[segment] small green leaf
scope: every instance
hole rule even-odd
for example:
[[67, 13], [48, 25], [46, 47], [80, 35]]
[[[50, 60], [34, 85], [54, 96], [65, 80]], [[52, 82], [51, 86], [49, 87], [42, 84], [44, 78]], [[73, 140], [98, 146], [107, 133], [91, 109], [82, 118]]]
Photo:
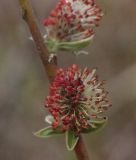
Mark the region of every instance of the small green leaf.
[[69, 42], [64, 42], [58, 41], [54, 39], [51, 39], [45, 40], [45, 42], [47, 46], [50, 53], [55, 53], [59, 51], [59, 50], [72, 51], [76, 51], [84, 48], [89, 45], [93, 37], [91, 37], [93, 36], [89, 37], [85, 39], [77, 41]]
[[38, 137], [43, 138], [49, 137], [55, 135], [62, 134], [62, 130], [61, 132], [60, 128], [54, 130], [51, 126], [44, 128], [34, 133], [34, 135]]
[[59, 44], [59, 48], [63, 50], [67, 50], [70, 51], [68, 50], [74, 51], [79, 50], [84, 48], [88, 45], [89, 45], [92, 39], [92, 37], [90, 37], [79, 41], [69, 42], [60, 42]]
[[59, 42], [57, 40], [53, 39], [47, 39], [49, 40], [45, 40], [45, 44], [46, 44], [49, 52], [52, 53], [56, 53], [59, 49]]
[[71, 151], [73, 150], [77, 143], [79, 138], [79, 137], [74, 135], [76, 134], [72, 131], [67, 131], [66, 134], [66, 145], [68, 150]]
[[83, 130], [82, 133], [89, 133], [99, 131], [104, 128], [104, 127], [107, 123], [107, 119], [104, 119], [100, 120], [92, 120], [88, 121], [90, 122], [90, 124], [89, 128]]

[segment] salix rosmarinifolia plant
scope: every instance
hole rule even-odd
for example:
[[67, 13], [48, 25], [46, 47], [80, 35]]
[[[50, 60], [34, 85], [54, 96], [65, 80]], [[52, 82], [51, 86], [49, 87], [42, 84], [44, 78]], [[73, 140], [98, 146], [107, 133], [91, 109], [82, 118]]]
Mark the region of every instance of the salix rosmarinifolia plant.
[[[46, 116], [45, 120], [49, 125], [49, 126], [40, 130], [35, 133], [36, 136], [45, 138], [50, 136], [62, 134], [66, 134], [66, 145], [68, 150], [73, 150], [77, 143], [79, 139], [80, 134], [84, 134], [89, 133], [96, 131], [100, 129], [106, 124], [107, 120], [105, 113], [110, 106], [107, 96], [108, 92], [104, 88], [104, 81], [99, 80], [98, 76], [96, 74], [96, 68], [90, 69], [86, 68], [82, 70], [75, 64], [65, 69], [59, 68], [53, 81], [50, 86], [50, 92], [45, 101], [45, 108], [47, 108], [50, 114]], [[103, 14], [100, 8], [96, 5], [94, 0], [60, 0], [56, 6], [51, 12], [48, 18], [43, 21], [46, 31], [46, 35], [44, 36], [44, 40], [50, 53], [55, 55], [59, 50], [74, 51], [80, 50], [89, 45], [92, 40], [94, 36], [94, 27], [98, 26]]]

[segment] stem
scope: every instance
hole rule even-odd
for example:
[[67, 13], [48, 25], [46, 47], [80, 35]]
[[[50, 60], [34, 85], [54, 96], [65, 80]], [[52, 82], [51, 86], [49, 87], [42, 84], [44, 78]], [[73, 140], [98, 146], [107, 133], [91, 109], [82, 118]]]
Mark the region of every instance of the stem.
[[[45, 46], [43, 38], [37, 25], [35, 16], [34, 16], [31, 4], [30, 4], [29, 0], [19, 0], [19, 3], [22, 9], [23, 13], [23, 18], [26, 22], [28, 26], [34, 40], [38, 51], [46, 72], [47, 72], [48, 78], [51, 82], [54, 78], [56, 73], [57, 67], [57, 59], [55, 56], [51, 62], [48, 62], [49, 57], [49, 53], [47, 47]], [[79, 140], [75, 148], [75, 152], [78, 160], [89, 160], [88, 154], [85, 147], [82, 137], [80, 136]]]
[[34, 16], [31, 4], [30, 4], [29, 0], [19, 0], [19, 3], [22, 9], [23, 13], [22, 18], [23, 16], [23, 18], [26, 22], [32, 35], [33, 39], [34, 40], [38, 51], [46, 72], [47, 72], [48, 79], [51, 81], [54, 79], [56, 73], [57, 65], [57, 57], [54, 57], [51, 62], [48, 62], [49, 58], [49, 54], [48, 50], [45, 45], [44, 42], [43, 38], [37, 25], [35, 16]]
[[89, 160], [89, 158], [84, 142], [82, 136], [80, 135], [77, 145], [76, 144], [74, 151], [75, 149], [75, 153], [78, 160]]

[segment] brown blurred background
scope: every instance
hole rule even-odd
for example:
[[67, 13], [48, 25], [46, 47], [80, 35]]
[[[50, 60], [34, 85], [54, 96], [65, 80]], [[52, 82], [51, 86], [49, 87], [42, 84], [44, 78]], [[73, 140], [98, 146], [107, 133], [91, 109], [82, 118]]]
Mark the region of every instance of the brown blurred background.
[[[28, 28], [25, 23], [21, 18], [21, 11], [18, 4], [18, 0], [13, 1], [9, 0], [0, 0], [0, 160], [75, 160], [74, 154], [71, 152], [67, 152], [65, 145], [64, 137], [55, 137], [47, 139], [38, 139], [31, 133], [47, 125], [44, 121], [44, 118], [47, 113], [43, 106], [44, 99], [48, 92], [48, 86], [49, 84], [39, 57], [34, 44], [28, 38], [30, 35]], [[101, 132], [84, 137], [87, 145], [91, 160], [136, 160], [136, 0], [97, 0], [97, 3], [101, 5], [105, 13], [100, 26], [96, 30], [96, 35], [93, 42], [87, 50], [89, 51], [89, 56], [82, 55], [77, 57], [71, 54], [60, 53], [58, 57], [59, 61], [59, 66], [64, 67], [68, 66], [74, 63], [78, 63], [82, 67], [98, 67], [98, 73], [102, 79], [108, 80], [106, 86], [110, 93], [110, 100], [113, 105], [109, 112], [109, 122], [106, 128]], [[44, 28], [41, 23], [44, 18], [46, 18], [50, 11], [55, 5], [58, 2], [54, 0], [31, 0], [33, 7], [39, 23], [42, 33], [44, 33]]]

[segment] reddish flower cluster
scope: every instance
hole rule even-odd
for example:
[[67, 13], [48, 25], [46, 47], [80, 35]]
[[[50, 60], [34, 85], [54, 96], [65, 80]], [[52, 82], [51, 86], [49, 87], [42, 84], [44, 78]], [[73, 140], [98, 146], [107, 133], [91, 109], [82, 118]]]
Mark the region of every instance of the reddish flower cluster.
[[103, 14], [102, 13], [100, 8], [95, 4], [94, 0], [60, 0], [56, 7], [50, 14], [49, 18], [44, 20], [44, 22], [43, 22], [46, 27], [47, 33], [47, 37], [57, 39], [61, 41], [72, 41], [81, 40], [89, 37], [93, 37], [94, 34], [93, 29], [94, 26], [98, 26], [100, 20]]
[[107, 93], [104, 89], [103, 86], [103, 82], [98, 80], [98, 77], [95, 75], [96, 69], [94, 69], [90, 71], [86, 68], [85, 68], [82, 73], [81, 70], [79, 70], [78, 66], [74, 64], [73, 66], [68, 68], [67, 70], [59, 69], [58, 71], [55, 79], [52, 83], [50, 89], [50, 96], [47, 97], [45, 106], [49, 109], [49, 111], [54, 118], [54, 122], [52, 122], [52, 127], [55, 129], [60, 126], [62, 127], [62, 131], [70, 130], [71, 128], [76, 134], [80, 133], [83, 129], [87, 129], [90, 125], [89, 121], [92, 119], [99, 119], [104, 117], [100, 114], [106, 111], [108, 108], [110, 106], [107, 99]]

